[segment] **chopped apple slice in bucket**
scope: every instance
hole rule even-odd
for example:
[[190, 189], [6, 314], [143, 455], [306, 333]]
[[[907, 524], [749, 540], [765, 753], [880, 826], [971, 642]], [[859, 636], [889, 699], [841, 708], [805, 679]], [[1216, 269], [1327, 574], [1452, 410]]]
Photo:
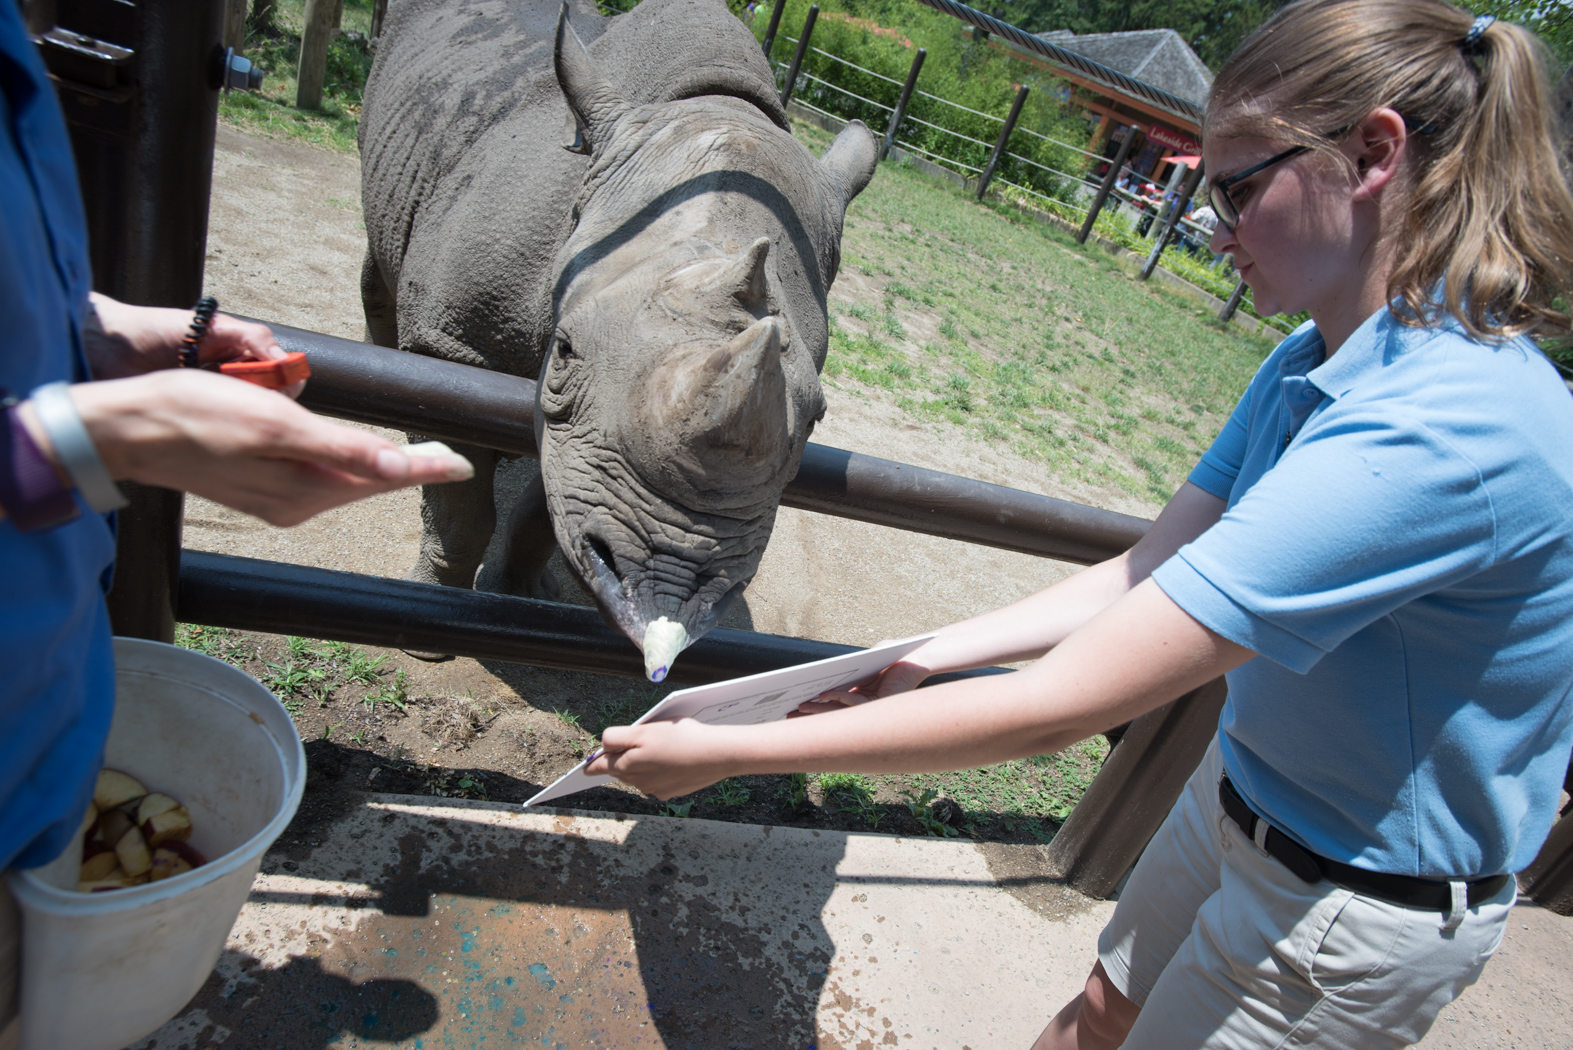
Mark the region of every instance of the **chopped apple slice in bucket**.
[[147, 794], [147, 789], [140, 781], [126, 773], [105, 767], [100, 771], [94, 794], [94, 805], [101, 811], [107, 811], [139, 798]]

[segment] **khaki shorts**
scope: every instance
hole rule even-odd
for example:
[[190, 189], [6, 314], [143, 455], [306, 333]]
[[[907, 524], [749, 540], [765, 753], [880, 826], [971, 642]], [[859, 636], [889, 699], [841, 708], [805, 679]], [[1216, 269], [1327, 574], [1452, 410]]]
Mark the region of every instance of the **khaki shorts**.
[[1457, 929], [1445, 930], [1443, 913], [1405, 908], [1354, 893], [1324, 881], [1309, 885], [1261, 850], [1225, 814], [1217, 796], [1221, 764], [1217, 739], [1138, 863], [1099, 942], [1099, 957], [1114, 985], [1143, 1009], [1124, 1046], [1125, 1050], [1185, 1050], [1191, 1048], [1319, 1047], [1369, 1050], [1410, 1045], [1423, 1037], [1442, 1008], [1473, 983], [1500, 943], [1517, 889], [1511, 878], [1495, 898], [1470, 909]]

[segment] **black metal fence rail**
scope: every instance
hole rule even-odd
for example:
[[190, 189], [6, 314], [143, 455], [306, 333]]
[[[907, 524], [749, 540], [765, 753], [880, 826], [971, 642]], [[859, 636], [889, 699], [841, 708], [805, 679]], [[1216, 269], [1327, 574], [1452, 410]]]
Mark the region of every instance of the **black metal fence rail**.
[[[783, 492], [782, 505], [993, 547], [1083, 564], [1105, 560], [1133, 546], [1151, 524], [1144, 519], [810, 442], [796, 476]], [[530, 456], [536, 455], [533, 419], [536, 384], [531, 380], [275, 324], [271, 328], [284, 350], [305, 352], [313, 372], [300, 403], [322, 414]]]
[[[470, 658], [644, 679], [643, 658], [622, 633], [609, 627], [592, 608], [187, 549], [181, 559], [177, 605], [182, 621], [224, 628], [311, 637], [351, 643], [441, 652]], [[669, 680], [675, 684], [700, 684], [759, 673], [857, 651], [861, 647], [718, 627], [683, 652]], [[926, 685], [965, 678], [1008, 673], [1004, 668], [987, 668], [934, 677]]]

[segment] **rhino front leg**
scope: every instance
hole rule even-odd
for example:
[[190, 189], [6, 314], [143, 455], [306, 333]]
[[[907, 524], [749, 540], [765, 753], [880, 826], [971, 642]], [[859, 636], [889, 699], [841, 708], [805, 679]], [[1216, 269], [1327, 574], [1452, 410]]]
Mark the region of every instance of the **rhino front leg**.
[[[495, 528], [494, 476], [499, 454], [494, 450], [462, 444], [451, 446], [474, 465], [475, 473], [470, 481], [423, 486], [421, 499], [422, 531], [419, 557], [406, 579], [468, 589], [474, 586], [475, 577]], [[412, 434], [408, 436], [413, 444], [430, 439], [423, 436]]]
[[397, 349], [398, 343], [396, 298], [383, 276], [381, 269], [368, 246], [363, 263], [361, 277], [361, 290], [367, 337], [370, 342], [380, 346]]
[[511, 509], [505, 528], [500, 582], [503, 590], [513, 595], [557, 602], [563, 597], [558, 583], [547, 570], [548, 563], [558, 550], [555, 534], [548, 510], [543, 480], [537, 468]]

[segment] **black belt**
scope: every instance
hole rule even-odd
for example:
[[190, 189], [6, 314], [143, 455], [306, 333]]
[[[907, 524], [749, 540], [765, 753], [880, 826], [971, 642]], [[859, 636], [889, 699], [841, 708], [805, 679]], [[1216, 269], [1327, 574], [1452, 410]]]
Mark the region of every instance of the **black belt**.
[[[1322, 857], [1309, 851], [1257, 816], [1248, 806], [1225, 775], [1219, 782], [1219, 797], [1226, 814], [1255, 842], [1259, 824], [1265, 824], [1267, 829], [1261, 843], [1265, 850], [1305, 882], [1314, 883], [1324, 878], [1354, 892], [1408, 908], [1449, 912], [1452, 907], [1452, 892], [1449, 882], [1371, 871]], [[1512, 877], [1508, 874], [1465, 880], [1469, 908], [1493, 898]]]

